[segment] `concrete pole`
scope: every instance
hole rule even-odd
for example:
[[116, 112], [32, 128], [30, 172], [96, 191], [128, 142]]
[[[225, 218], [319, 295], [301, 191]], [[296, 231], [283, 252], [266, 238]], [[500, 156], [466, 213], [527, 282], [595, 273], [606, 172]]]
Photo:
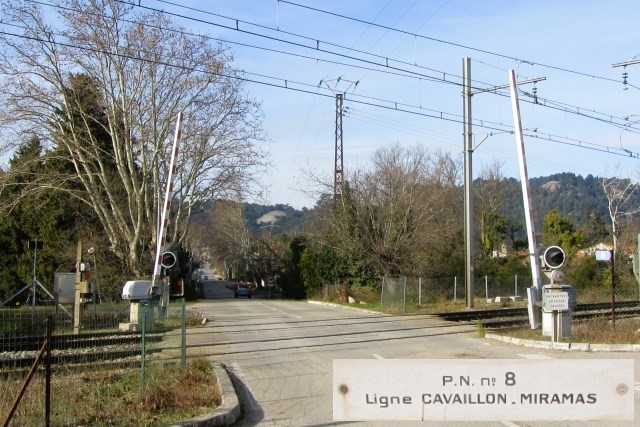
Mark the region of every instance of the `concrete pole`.
[[473, 240], [473, 192], [472, 161], [473, 148], [472, 131], [471, 106], [471, 81], [470, 58], [463, 58], [463, 110], [464, 132], [464, 186], [465, 190], [464, 197], [464, 205], [465, 217], [464, 230], [465, 252], [465, 266], [466, 308], [470, 309], [474, 308], [474, 263]]

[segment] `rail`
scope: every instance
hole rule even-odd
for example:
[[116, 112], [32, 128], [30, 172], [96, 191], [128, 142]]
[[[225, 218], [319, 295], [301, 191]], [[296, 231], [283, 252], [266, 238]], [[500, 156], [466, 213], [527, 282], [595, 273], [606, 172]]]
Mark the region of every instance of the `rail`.
[[[447, 312], [437, 313], [437, 315], [445, 320], [461, 322], [465, 321], [470, 322], [481, 320], [486, 327], [491, 327], [512, 326], [520, 324], [524, 324], [528, 322], [528, 315], [526, 307], [516, 307], [514, 308], [506, 308], [487, 310], [473, 310], [453, 312]], [[611, 302], [600, 302], [596, 303], [588, 303], [578, 304], [573, 311], [573, 319], [584, 319], [609, 315], [611, 312]], [[640, 301], [636, 300], [629, 300], [615, 302], [615, 311], [616, 315], [621, 317], [632, 316], [640, 314]]]

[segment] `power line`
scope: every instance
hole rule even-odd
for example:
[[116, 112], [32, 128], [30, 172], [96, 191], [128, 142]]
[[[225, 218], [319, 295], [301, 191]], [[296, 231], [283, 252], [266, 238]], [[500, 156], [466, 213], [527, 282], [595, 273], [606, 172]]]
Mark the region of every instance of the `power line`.
[[[426, 78], [459, 85], [459, 83], [447, 80], [445, 76], [461, 77], [452, 73], [448, 73], [427, 67], [357, 49], [290, 32], [267, 26], [203, 10], [182, 5], [166, 0], [156, 0], [157, 2], [166, 4], [200, 13], [218, 17], [223, 19], [230, 20], [236, 24], [235, 26], [226, 25], [150, 7], [133, 4], [136, 7], [177, 17], [205, 24], [219, 27], [292, 45], [303, 48], [339, 56], [345, 58], [366, 63], [422, 76]], [[304, 40], [311, 41], [315, 46], [311, 46], [272, 36], [261, 34], [239, 28], [240, 23], [300, 38]], [[369, 60], [339, 53], [319, 47], [321, 44], [362, 54], [381, 60], [381, 62], [376, 62]], [[439, 74], [443, 76], [442, 78], [431, 76], [408, 70], [392, 66], [390, 62], [406, 65]], [[123, 3], [132, 4], [123, 0], [114, 0]], [[487, 83], [477, 82], [483, 84]]]
[[[353, 60], [393, 69], [399, 72], [394, 72], [341, 63], [314, 57], [300, 56], [309, 59], [364, 69], [421, 80], [421, 78], [431, 81], [461, 86], [461, 83], [435, 77], [400, 68], [390, 66], [322, 49], [317, 49], [297, 43], [239, 29], [237, 23], [241, 22], [249, 25], [276, 31], [302, 38], [319, 42], [321, 41], [309, 37], [284, 31], [276, 30], [270, 27], [190, 7], [184, 6], [165, 0], [155, 0], [161, 3], [164, 3], [190, 10], [208, 14], [230, 20], [234, 20], [236, 24], [235, 28], [187, 16], [135, 4], [122, 0], [117, 1], [148, 10], [202, 23], [242, 32], [254, 36], [260, 37], [309, 49], [318, 50], [325, 53]], [[544, 107], [596, 120], [619, 128], [624, 127], [625, 130], [629, 130], [628, 123], [621, 124], [614, 122], [613, 118], [623, 121], [623, 118], [594, 110], [547, 99], [544, 99], [545, 103], [533, 102]], [[323, 41], [321, 43], [346, 49], [380, 58], [388, 58], [359, 50]], [[34, 3], [77, 12], [85, 12], [35, 0], [24, 0]], [[295, 56], [299, 55], [236, 42], [231, 42], [256, 48]], [[610, 117], [609, 121], [585, 114], [585, 110], [606, 117]], [[417, 66], [421, 68], [446, 75], [459, 77], [454, 74], [436, 70], [430, 68]], [[285, 79], [271, 77], [247, 72], [260, 77], [286, 81]], [[508, 97], [510, 95], [495, 91], [490, 93]], [[209, 39], [225, 42], [220, 39], [209, 37]], [[392, 60], [396, 62], [414, 65], [402, 61]], [[400, 72], [410, 73], [416, 76], [405, 75]], [[196, 35], [192, 33], [179, 32], [183, 34]], [[474, 80], [475, 82], [488, 85], [489, 84]], [[477, 91], [483, 88], [471, 87]], [[150, 28], [159, 28], [154, 25]], [[525, 95], [531, 95], [523, 91]], [[566, 107], [558, 107], [562, 104]], [[531, 101], [522, 100], [526, 103]], [[413, 108], [423, 108], [413, 106]], [[126, 22], [132, 21], [122, 20]]]
[[[417, 76], [423, 77], [427, 80], [461, 86], [463, 85], [459, 82], [448, 81], [445, 76], [461, 77], [455, 74], [429, 68], [394, 59], [391, 61], [413, 66], [435, 72], [443, 75], [443, 78], [439, 78], [396, 67], [391, 67], [387, 64], [382, 64], [351, 56], [323, 49], [319, 49], [320, 40], [294, 33], [283, 31], [267, 26], [250, 22], [203, 10], [180, 5], [170, 1], [164, 0], [155, 0], [161, 3], [164, 3], [190, 10], [212, 15], [226, 19], [233, 20], [237, 23], [241, 22], [245, 24], [275, 31], [309, 40], [312, 40], [318, 44], [316, 50], [312, 47], [273, 37], [251, 32], [244, 30], [240, 30], [237, 25], [235, 28], [203, 20], [144, 6], [137, 6], [149, 10], [203, 23], [242, 32], [251, 35], [291, 44], [296, 46], [320, 51], [353, 60], [393, 69], [399, 71], [413, 74]], [[547, 99], [545, 99], [545, 103], [535, 103], [544, 107], [588, 118], [592, 118], [601, 122], [611, 124], [619, 128], [626, 125], [613, 122], [614, 117], [620, 120], [624, 119], [594, 110]], [[321, 42], [324, 44], [341, 48], [383, 59], [389, 61], [388, 57], [373, 54], [359, 50], [324, 41]], [[584, 111], [588, 111], [602, 116], [612, 118], [609, 121], [585, 114]], [[521, 60], [509, 57], [508, 58], [531, 64], [536, 65], [530, 61]], [[599, 77], [578, 72], [573, 72], [597, 79]], [[489, 86], [495, 86], [488, 83], [472, 80], [474, 82]], [[617, 80], [603, 78], [603, 79], [617, 82]], [[277, 0], [287, 3], [296, 4], [282, 0]], [[564, 104], [567, 108], [557, 107]], [[411, 35], [420, 36], [413, 33], [406, 33]], [[404, 75], [398, 74], [408, 78], [412, 76]], [[478, 87], [472, 87], [472, 89], [483, 89]], [[561, 69], [557, 67], [546, 66], [552, 68]], [[372, 71], [382, 71], [373, 68]], [[306, 6], [300, 7], [315, 9]], [[378, 24], [370, 23], [372, 25], [379, 26]], [[332, 13], [319, 10], [324, 13]], [[368, 23], [368, 21], [360, 21], [364, 23]], [[322, 59], [315, 58], [317, 61]], [[510, 96], [507, 94], [501, 96]], [[352, 19], [359, 21], [357, 18]], [[491, 92], [499, 94], [498, 92]]]
[[[290, 86], [291, 84], [318, 89], [313, 85], [261, 74], [244, 72], [248, 74], [263, 78], [275, 80], [284, 84], [278, 84], [220, 73], [215, 73], [188, 66], [178, 65], [164, 61], [152, 60], [119, 53], [109, 52], [95, 48], [84, 47], [62, 42], [46, 40], [31, 36], [16, 34], [0, 31], [0, 34], [41, 42], [49, 42], [54, 44], [71, 48], [105, 54], [151, 63], [219, 76], [257, 84], [330, 98], [334, 96]], [[387, 100], [359, 95], [354, 96], [367, 100], [350, 99], [351, 102], [420, 116], [458, 123], [462, 123], [460, 116], [435, 110], [431, 110]], [[549, 134], [542, 138], [541, 133], [537, 135], [528, 135], [531, 137], [604, 152], [629, 157], [639, 158], [640, 155], [624, 150], [574, 139], [570, 139]], [[505, 125], [477, 119], [475, 125], [488, 130], [503, 131], [510, 128]], [[430, 111], [430, 113], [410, 110], [409, 108], [420, 110]], [[378, 104], [371, 101], [383, 102], [389, 105]]]
[[[274, 77], [254, 74], [261, 77], [268, 78], [284, 82], [284, 86], [276, 84], [223, 73], [203, 70], [195, 67], [175, 64], [164, 61], [152, 60], [104, 50], [55, 41], [41, 39], [37, 37], [10, 33], [0, 30], [0, 34], [44, 43], [48, 43], [80, 50], [111, 55], [125, 59], [129, 59], [196, 72], [223, 77], [256, 84], [334, 99], [333, 95], [318, 93], [310, 90], [289, 86], [289, 81]], [[597, 144], [575, 139], [571, 139], [551, 134], [537, 133], [539, 134], [527, 134], [528, 137], [545, 140], [606, 153], [625, 157], [640, 158], [640, 153]], [[409, 110], [410, 106], [388, 101], [357, 95], [363, 98], [386, 102], [394, 105], [384, 105], [369, 101], [350, 99], [350, 102], [404, 113], [461, 124], [463, 120], [459, 119], [454, 115], [449, 113], [437, 112], [441, 114], [426, 113], [418, 111]], [[487, 121], [480, 120], [474, 125], [485, 129], [503, 132], [510, 129], [508, 125], [494, 124], [490, 127]], [[291, 82], [306, 87], [314, 87], [313, 85], [296, 82]]]
[[[462, 48], [523, 63], [534, 66], [538, 66], [583, 76], [617, 83], [621, 83], [618, 80], [606, 77], [599, 76], [583, 72], [552, 65], [540, 63], [515, 57], [508, 55], [469, 46], [432, 37], [426, 36], [403, 30], [383, 25], [321, 9], [308, 6], [285, 0], [277, 0], [279, 2], [325, 14], [348, 20], [378, 27], [384, 29], [432, 41]], [[634, 86], [637, 90], [640, 88]]]

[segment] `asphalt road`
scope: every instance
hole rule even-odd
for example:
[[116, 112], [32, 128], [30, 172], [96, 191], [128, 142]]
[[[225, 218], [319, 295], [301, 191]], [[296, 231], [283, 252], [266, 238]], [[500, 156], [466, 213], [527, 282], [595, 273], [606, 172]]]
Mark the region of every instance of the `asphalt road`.
[[[237, 426], [317, 426], [340, 425], [375, 426], [450, 425], [499, 426], [625, 426], [640, 425], [638, 394], [635, 390], [635, 418], [638, 422], [512, 422], [507, 420], [492, 422], [415, 422], [401, 421], [333, 422], [332, 394], [333, 359], [549, 359], [640, 359], [638, 353], [599, 353], [561, 352], [515, 346], [478, 338], [476, 327], [450, 323], [431, 316], [388, 316], [301, 302], [270, 299], [235, 299], [225, 281], [205, 281], [204, 299], [192, 306], [209, 319], [205, 327], [188, 330], [188, 351], [190, 356], [204, 356], [226, 364], [240, 383], [239, 392], [244, 414]], [[637, 363], [634, 384], [640, 384]]]

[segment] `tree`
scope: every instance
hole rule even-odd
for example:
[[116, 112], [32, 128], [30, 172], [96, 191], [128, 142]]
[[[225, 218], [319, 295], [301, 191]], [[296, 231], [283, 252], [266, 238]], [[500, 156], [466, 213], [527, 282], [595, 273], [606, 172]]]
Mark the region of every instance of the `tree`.
[[4, 213], [0, 222], [0, 250], [3, 256], [3, 261], [0, 265], [0, 296], [6, 297], [8, 293], [14, 293], [33, 280], [33, 272], [34, 252], [27, 248], [28, 241], [37, 239], [45, 246], [37, 253], [36, 278], [45, 286], [51, 288], [54, 271], [71, 271], [75, 262], [75, 237], [78, 233], [91, 231], [91, 218], [84, 206], [57, 193], [47, 194], [40, 192], [29, 192], [28, 182], [51, 168], [51, 164], [44, 162], [41, 155], [42, 147], [38, 138], [32, 138], [21, 146], [10, 160], [7, 174], [3, 176], [12, 185], [5, 188], [0, 194], [0, 204], [14, 199], [19, 196], [19, 203], [13, 205], [11, 210]]
[[217, 200], [209, 205], [209, 217], [197, 224], [192, 231], [191, 240], [201, 246], [207, 248], [211, 259], [216, 265], [220, 265], [225, 277], [237, 277], [247, 269], [252, 255], [252, 235], [243, 217], [244, 203], [227, 200]]
[[612, 232], [614, 252], [618, 253], [619, 247], [620, 225], [621, 219], [631, 217], [640, 211], [640, 207], [632, 203], [634, 194], [638, 191], [639, 185], [632, 183], [630, 179], [610, 178], [603, 178], [601, 182], [604, 193], [608, 201], [608, 210], [612, 225]]
[[[372, 284], [385, 275], [414, 275], [444, 270], [459, 264], [452, 259], [460, 255], [453, 242], [458, 242], [462, 225], [462, 193], [460, 187], [460, 163], [448, 155], [439, 152], [431, 153], [421, 147], [406, 148], [396, 145], [381, 149], [373, 154], [371, 167], [351, 170], [347, 175], [340, 202], [334, 209], [329, 197], [321, 198], [316, 209], [324, 213], [324, 226], [317, 226], [323, 233], [309, 239], [318, 243], [317, 251], [327, 246], [335, 253], [336, 265], [344, 265], [345, 278], [351, 283]], [[453, 248], [444, 254], [439, 247]], [[327, 183], [323, 188], [330, 188]]]
[[[168, 240], [177, 245], [186, 241], [192, 209], [207, 200], [239, 193], [247, 189], [267, 159], [258, 144], [263, 141], [259, 104], [245, 95], [238, 71], [232, 68], [232, 58], [223, 44], [214, 45], [205, 37], [190, 35], [161, 12], [138, 13], [133, 4], [114, 0], [55, 0], [60, 28], [53, 28], [36, 3], [12, 1], [5, 5], [5, 18], [24, 28], [24, 35], [3, 34], [0, 52], [0, 73], [5, 90], [1, 96], [4, 107], [0, 113], [0, 128], [4, 133], [1, 149], [8, 150], [24, 135], [37, 135], [45, 149], [43, 156], [49, 158], [64, 157], [69, 166], [68, 173], [42, 173], [24, 184], [3, 178], [0, 188], [10, 185], [24, 186], [30, 192], [61, 192], [89, 206], [103, 230], [110, 248], [124, 263], [127, 269], [140, 273], [150, 262], [155, 240], [158, 207], [167, 178], [176, 119], [181, 111], [185, 116], [181, 148], [176, 169]], [[4, 208], [15, 206], [24, 191], [4, 203]]]
[[503, 163], [495, 160], [493, 163], [483, 168], [480, 174], [480, 178], [475, 185], [477, 196], [479, 200], [480, 218], [480, 233], [483, 253], [485, 257], [490, 257], [496, 243], [506, 238], [509, 234], [509, 223], [506, 217], [499, 214], [500, 210], [504, 204], [505, 198], [502, 189], [503, 172], [502, 174]]
[[580, 231], [575, 231], [572, 221], [567, 218], [560, 216], [556, 210], [552, 210], [546, 214], [543, 221], [543, 228], [542, 241], [548, 245], [559, 245], [564, 251], [568, 251], [580, 245], [585, 241]]
[[594, 211], [590, 211], [585, 215], [586, 221], [582, 224], [581, 231], [584, 236], [586, 245], [593, 245], [599, 243], [604, 239], [608, 237], [610, 233], [607, 230], [604, 222], [601, 216]]

